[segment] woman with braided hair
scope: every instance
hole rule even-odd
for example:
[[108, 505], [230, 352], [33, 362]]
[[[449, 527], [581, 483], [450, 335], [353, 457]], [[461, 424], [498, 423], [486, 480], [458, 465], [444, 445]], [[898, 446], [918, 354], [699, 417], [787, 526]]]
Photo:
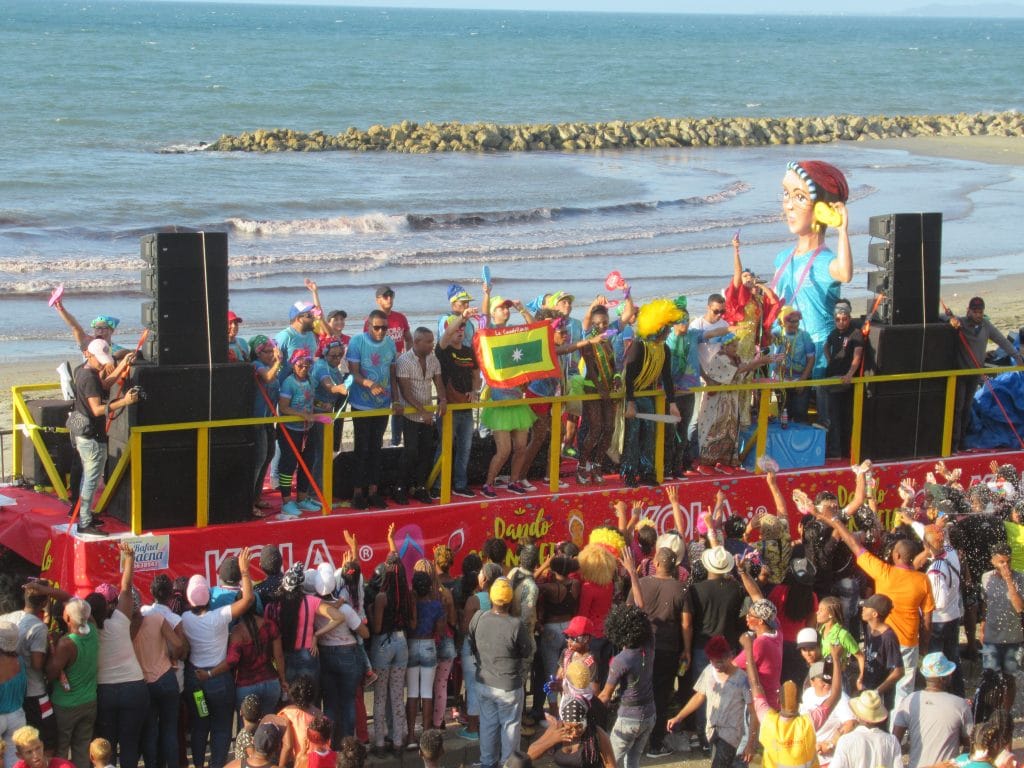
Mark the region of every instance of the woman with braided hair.
[[[374, 752], [379, 756], [383, 753], [386, 735], [390, 735], [396, 754], [403, 750], [407, 727], [404, 696], [409, 655], [406, 631], [411, 632], [416, 624], [416, 605], [410, 591], [405, 569], [397, 552], [391, 551], [387, 556], [380, 589], [375, 597], [369, 613], [372, 637], [370, 652], [371, 662], [378, 676], [374, 686], [373, 708]], [[390, 709], [390, 729], [387, 715]]]
[[[606, 731], [597, 724], [592, 703], [585, 698], [565, 697], [560, 704], [558, 723], [552, 726], [561, 731], [561, 744], [552, 751], [553, 763], [560, 768], [614, 768], [616, 761], [609, 736]], [[531, 750], [531, 757], [538, 760], [541, 755], [534, 756]]]

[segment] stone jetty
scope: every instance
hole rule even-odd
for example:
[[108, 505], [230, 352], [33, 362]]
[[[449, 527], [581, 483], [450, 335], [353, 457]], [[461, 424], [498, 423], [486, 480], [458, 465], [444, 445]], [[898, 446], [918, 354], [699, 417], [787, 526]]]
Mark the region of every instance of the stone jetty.
[[221, 137], [206, 150], [264, 152], [297, 151], [380, 151], [414, 153], [445, 152], [560, 151], [618, 149], [788, 145], [924, 136], [1024, 136], [1024, 113], [1012, 111], [995, 113], [883, 116], [840, 115], [775, 118], [734, 117], [730, 118], [651, 118], [639, 121], [575, 122], [552, 124], [441, 123], [404, 121], [390, 125], [372, 125], [364, 130], [353, 127], [334, 135], [318, 131], [306, 133], [288, 129], [260, 129]]

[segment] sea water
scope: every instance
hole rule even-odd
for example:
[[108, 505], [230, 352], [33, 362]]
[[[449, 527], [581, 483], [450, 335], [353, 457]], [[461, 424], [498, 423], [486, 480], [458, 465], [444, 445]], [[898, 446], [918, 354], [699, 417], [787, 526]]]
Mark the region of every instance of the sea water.
[[522, 300], [564, 289], [588, 304], [611, 269], [622, 271], [638, 297], [685, 294], [699, 310], [708, 292], [721, 289], [732, 270], [732, 233], [740, 231], [744, 264], [767, 274], [774, 255], [793, 241], [780, 218], [780, 179], [790, 159], [827, 159], [847, 172], [856, 275], [844, 292], [865, 304], [869, 217], [893, 212], [942, 211], [944, 292], [958, 281], [1018, 268], [1022, 250], [1017, 230], [1024, 177], [1020, 168], [922, 157], [850, 143], [788, 147], [487, 154], [284, 153], [267, 155], [200, 151], [221, 134], [266, 127], [340, 132], [350, 126], [431, 121], [559, 122], [674, 117], [973, 112], [1021, 109], [1023, 20], [899, 18], [595, 14], [129, 2], [116, 3], [10, 0], [0, 8], [0, 159], [1, 359], [68, 352], [67, 330], [45, 302], [53, 286], [64, 283], [67, 308], [84, 321], [101, 312], [122, 318], [117, 340], [130, 345], [141, 330], [140, 235], [172, 226], [229, 232], [230, 307], [245, 319], [243, 336], [284, 326], [290, 304], [306, 296], [304, 277], [318, 281], [326, 309], [345, 308], [357, 329], [381, 283], [397, 290], [396, 307], [422, 323], [443, 313], [448, 283], [461, 282], [479, 299], [481, 266], [489, 264], [497, 293]]

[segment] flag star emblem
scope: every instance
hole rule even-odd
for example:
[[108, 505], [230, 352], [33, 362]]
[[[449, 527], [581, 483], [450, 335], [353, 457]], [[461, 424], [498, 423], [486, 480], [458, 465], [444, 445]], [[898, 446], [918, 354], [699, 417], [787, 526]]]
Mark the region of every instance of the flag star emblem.
[[523, 350], [517, 347], [513, 350], [512, 355], [512, 359], [516, 362], [522, 361], [523, 355]]

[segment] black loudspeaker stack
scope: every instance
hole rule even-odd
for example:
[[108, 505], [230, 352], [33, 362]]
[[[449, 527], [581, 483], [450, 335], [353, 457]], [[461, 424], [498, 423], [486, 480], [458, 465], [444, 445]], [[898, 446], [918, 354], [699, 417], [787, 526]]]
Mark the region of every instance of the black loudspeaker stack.
[[[877, 295], [868, 306], [876, 309], [869, 331], [865, 375], [888, 375], [949, 370], [956, 367], [956, 334], [948, 323], [941, 320], [940, 305], [941, 243], [942, 213], [912, 213], [871, 217], [869, 225], [870, 235], [883, 240], [869, 245], [869, 262], [880, 269], [868, 274], [868, 288]], [[946, 386], [945, 378], [934, 378], [867, 384], [865, 392], [861, 445], [863, 457], [875, 460], [895, 460], [940, 455]], [[878, 293], [884, 297], [876, 302]]]
[[[62, 428], [66, 426], [67, 418], [73, 405], [73, 401], [60, 399], [27, 400], [27, 406], [35, 424], [41, 428], [40, 433], [45, 447], [61, 478], [65, 481], [70, 472], [74, 451], [68, 434], [49, 431], [55, 428]], [[31, 445], [22, 454], [21, 474], [28, 485], [50, 486], [51, 483], [39, 456]]]
[[[227, 238], [225, 233], [160, 233], [142, 237], [142, 284], [153, 300], [143, 305], [141, 319], [150, 332], [144, 350], [145, 362], [136, 363], [126, 386], [139, 386], [144, 396], [138, 403], [122, 410], [110, 425], [108, 466], [111, 471], [127, 448], [131, 427], [251, 417], [256, 393], [253, 369], [248, 363], [227, 363]], [[197, 493], [197, 431], [187, 430], [144, 434], [142, 441], [142, 527], [147, 530], [194, 525]], [[249, 426], [209, 430], [209, 482], [206, 490], [211, 524], [248, 520], [254, 500], [255, 451], [254, 432]], [[131, 517], [131, 483], [127, 472], [110, 501], [109, 512], [127, 523]]]
[[[868, 261], [881, 269], [868, 273], [867, 288], [874, 294], [884, 296], [877, 304], [875, 320], [892, 325], [916, 325], [937, 321], [940, 317], [940, 290], [942, 213], [904, 213], [870, 217], [869, 230], [872, 236], [884, 240], [869, 245]], [[869, 313], [876, 303], [873, 299], [869, 306]]]

